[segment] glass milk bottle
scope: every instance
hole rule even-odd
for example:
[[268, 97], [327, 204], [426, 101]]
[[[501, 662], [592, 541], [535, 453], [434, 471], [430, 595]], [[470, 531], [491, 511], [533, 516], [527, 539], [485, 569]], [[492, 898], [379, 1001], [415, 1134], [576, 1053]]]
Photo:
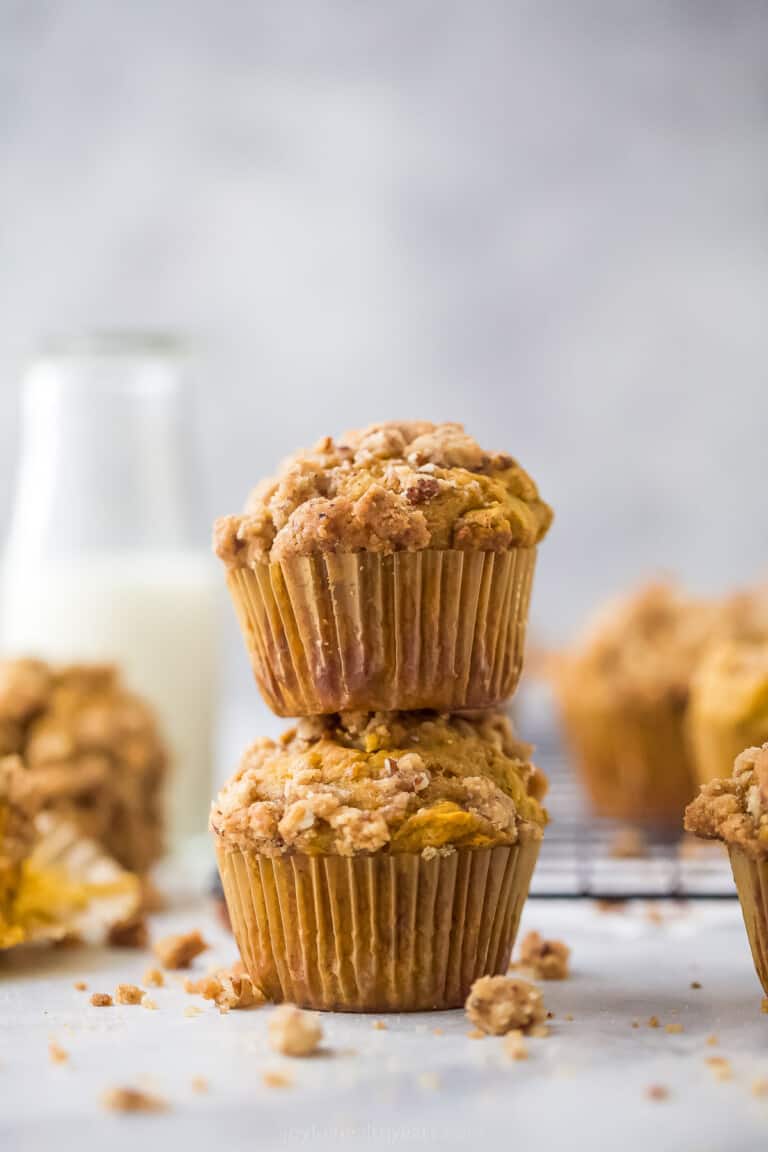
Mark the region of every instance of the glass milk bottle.
[[3, 592], [0, 602], [0, 646], [7, 655], [36, 655], [55, 661], [109, 660], [120, 664], [127, 684], [153, 701], [173, 754], [167, 805], [171, 843], [174, 847], [205, 830], [211, 794], [215, 690], [215, 582], [207, 550], [193, 548], [190, 518], [195, 492], [182, 350], [170, 336], [112, 335], [65, 342], [35, 358], [23, 379], [17, 484], [3, 568]]

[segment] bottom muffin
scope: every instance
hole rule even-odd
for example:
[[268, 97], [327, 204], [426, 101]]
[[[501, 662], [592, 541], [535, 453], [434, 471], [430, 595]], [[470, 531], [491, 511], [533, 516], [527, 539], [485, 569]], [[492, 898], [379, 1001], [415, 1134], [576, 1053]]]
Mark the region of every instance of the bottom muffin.
[[529, 749], [515, 740], [507, 720], [498, 713], [463, 717], [410, 712], [406, 714], [347, 714], [302, 721], [277, 743], [261, 739], [247, 751], [240, 768], [213, 805], [211, 820], [225, 895], [237, 942], [249, 974], [268, 997], [318, 1009], [357, 1011], [405, 1011], [460, 1007], [476, 977], [506, 971], [547, 816], [541, 804], [546, 782], [528, 760]]
[[768, 742], [760, 748], [749, 748], [736, 758], [731, 778], [714, 779], [702, 787], [699, 794], [686, 810], [685, 829], [703, 838], [720, 840], [727, 846], [756, 971], [764, 990], [768, 996]]

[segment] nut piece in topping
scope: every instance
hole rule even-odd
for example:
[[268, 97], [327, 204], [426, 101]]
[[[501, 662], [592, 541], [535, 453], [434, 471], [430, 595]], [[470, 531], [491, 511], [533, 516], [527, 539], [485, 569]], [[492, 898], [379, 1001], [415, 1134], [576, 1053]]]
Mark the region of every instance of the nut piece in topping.
[[499, 976], [483, 976], [472, 984], [465, 1006], [468, 1019], [484, 1032], [495, 1035], [503, 1035], [513, 1030], [526, 1031], [544, 1021], [546, 1013], [541, 994], [533, 985], [521, 979]]
[[268, 1027], [269, 1041], [271, 1048], [285, 1056], [307, 1057], [316, 1051], [322, 1039], [322, 1028], [316, 1017], [299, 1009], [292, 1005], [282, 1005], [275, 1010], [270, 1019]]
[[90, 998], [91, 1005], [97, 1007], [113, 1006], [113, 1000], [111, 995], [106, 993], [93, 993]]
[[138, 1112], [157, 1113], [167, 1111], [169, 1106], [164, 1099], [138, 1089], [129, 1087], [122, 1087], [109, 1090], [102, 1095], [102, 1103], [107, 1110], [122, 1112]]
[[519, 963], [522, 967], [530, 968], [536, 978], [547, 980], [562, 980], [569, 976], [569, 966], [570, 948], [561, 940], [544, 940], [538, 932], [533, 931], [528, 933], [521, 943]]
[[188, 968], [194, 959], [209, 947], [199, 931], [195, 930], [187, 933], [168, 936], [156, 942], [153, 949], [162, 967], [174, 970]]
[[115, 994], [115, 999], [118, 1004], [133, 1005], [137, 1005], [141, 1003], [144, 993], [140, 987], [130, 984], [119, 984], [116, 989]]
[[149, 944], [149, 933], [146, 921], [142, 913], [137, 913], [112, 925], [109, 930], [107, 940], [108, 945], [114, 947], [141, 949], [147, 948]]

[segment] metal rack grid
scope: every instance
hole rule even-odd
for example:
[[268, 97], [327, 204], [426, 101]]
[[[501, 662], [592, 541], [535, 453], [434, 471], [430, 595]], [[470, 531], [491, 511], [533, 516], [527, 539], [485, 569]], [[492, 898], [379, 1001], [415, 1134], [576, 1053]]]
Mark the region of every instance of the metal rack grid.
[[538, 898], [590, 898], [608, 900], [676, 898], [681, 899], [735, 899], [736, 893], [726, 852], [721, 845], [683, 839], [675, 841], [647, 834], [644, 857], [616, 859], [611, 851], [622, 826], [617, 823], [593, 817], [586, 808], [578, 781], [561, 748], [551, 738], [537, 742], [535, 759], [547, 774], [550, 784], [547, 800], [551, 821], [546, 830], [531, 888], [531, 896]]

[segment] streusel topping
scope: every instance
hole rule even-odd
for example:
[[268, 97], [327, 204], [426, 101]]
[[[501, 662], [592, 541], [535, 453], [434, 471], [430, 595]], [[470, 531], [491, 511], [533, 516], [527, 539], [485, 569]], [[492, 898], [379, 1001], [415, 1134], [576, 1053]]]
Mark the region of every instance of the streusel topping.
[[705, 839], [718, 839], [738, 846], [755, 858], [768, 856], [768, 742], [761, 747], [748, 748], [735, 759], [732, 777], [714, 780], [703, 786], [699, 794], [685, 810], [685, 829]]
[[212, 809], [211, 828], [223, 844], [275, 856], [288, 851], [350, 855], [386, 850], [394, 852], [444, 851], [456, 846], [481, 846], [515, 842], [522, 833], [539, 836], [547, 816], [540, 803], [547, 784], [529, 760], [530, 748], [514, 739], [508, 720], [500, 713], [454, 716], [423, 713], [356, 713], [306, 719], [285, 733], [279, 742], [259, 739], [246, 752], [238, 772], [222, 790]]
[[338, 443], [328, 436], [309, 449], [286, 460], [276, 477], [262, 481], [251, 494], [243, 514], [219, 518], [214, 529], [214, 550], [228, 566], [239, 567], [328, 552], [378, 552], [415, 551], [427, 548], [502, 551], [514, 546], [532, 547], [547, 533], [553, 511], [540, 499], [534, 481], [510, 455], [486, 452], [456, 423], [386, 422], [346, 434]]

